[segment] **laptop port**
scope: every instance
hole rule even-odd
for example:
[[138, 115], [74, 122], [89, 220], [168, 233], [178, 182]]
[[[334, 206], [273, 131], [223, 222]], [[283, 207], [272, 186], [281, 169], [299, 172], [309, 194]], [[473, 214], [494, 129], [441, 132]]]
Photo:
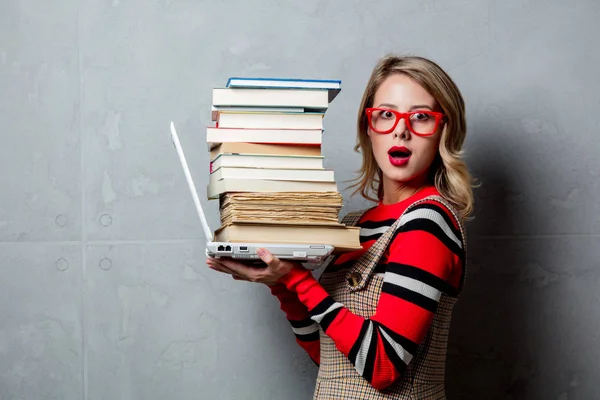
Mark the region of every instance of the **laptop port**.
[[232, 252], [232, 247], [228, 245], [219, 245], [217, 248], [217, 252], [221, 252], [230, 253]]
[[240, 252], [249, 252], [249, 250], [248, 246], [240, 246], [239, 249]]

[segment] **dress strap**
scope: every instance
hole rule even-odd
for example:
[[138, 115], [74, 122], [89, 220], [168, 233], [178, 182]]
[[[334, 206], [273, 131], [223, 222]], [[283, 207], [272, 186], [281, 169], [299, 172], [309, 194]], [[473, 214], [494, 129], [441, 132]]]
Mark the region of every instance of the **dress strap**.
[[362, 209], [364, 210], [360, 210], [352, 212], [351, 212], [345, 215], [342, 220], [341, 223], [347, 226], [354, 226], [358, 223], [360, 219], [368, 209]]

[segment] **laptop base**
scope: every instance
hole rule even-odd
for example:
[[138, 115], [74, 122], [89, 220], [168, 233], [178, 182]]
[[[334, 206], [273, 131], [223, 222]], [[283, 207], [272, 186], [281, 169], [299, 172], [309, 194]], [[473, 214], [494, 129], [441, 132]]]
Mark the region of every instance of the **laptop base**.
[[256, 261], [260, 264], [264, 265], [256, 252], [260, 248], [264, 248], [279, 259], [301, 262], [312, 263], [319, 263], [323, 262], [330, 256], [334, 249], [333, 245], [311, 244], [303, 244], [299, 245], [289, 244], [257, 243], [239, 243], [217, 242], [207, 242], [206, 247], [206, 255], [217, 258], [226, 257], [241, 261]]

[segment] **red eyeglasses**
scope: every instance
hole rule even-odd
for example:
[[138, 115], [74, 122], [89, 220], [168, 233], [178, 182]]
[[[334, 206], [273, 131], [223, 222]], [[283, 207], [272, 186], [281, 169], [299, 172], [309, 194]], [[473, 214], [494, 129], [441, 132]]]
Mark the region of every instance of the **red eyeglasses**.
[[437, 130], [440, 120], [446, 116], [442, 113], [426, 110], [422, 110], [404, 113], [392, 109], [384, 108], [366, 108], [366, 113], [370, 127], [375, 133], [387, 134], [393, 132], [400, 120], [404, 118], [409, 131], [419, 136], [432, 136]]

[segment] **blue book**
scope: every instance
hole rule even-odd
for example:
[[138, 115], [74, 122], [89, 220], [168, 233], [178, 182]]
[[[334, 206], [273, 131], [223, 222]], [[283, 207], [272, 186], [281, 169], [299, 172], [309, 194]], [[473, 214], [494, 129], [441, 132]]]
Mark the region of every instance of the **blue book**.
[[290, 78], [262, 78], [240, 77], [232, 77], [228, 79], [226, 87], [229, 88], [246, 88], [281, 89], [301, 89], [324, 90], [329, 90], [329, 102], [331, 102], [338, 94], [341, 90], [341, 80], [300, 79]]

